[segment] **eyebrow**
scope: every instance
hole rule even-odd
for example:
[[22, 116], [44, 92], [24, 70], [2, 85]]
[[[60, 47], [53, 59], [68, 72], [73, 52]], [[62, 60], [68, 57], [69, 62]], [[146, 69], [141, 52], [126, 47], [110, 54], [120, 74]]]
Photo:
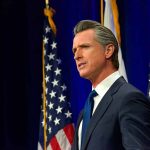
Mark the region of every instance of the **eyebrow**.
[[[80, 44], [78, 47], [82, 48], [83, 47], [87, 47], [91, 45], [90, 43], [82, 43], [84, 44]], [[77, 48], [72, 48], [73, 53]]]
[[87, 43], [85, 43], [78, 46], [81, 48], [87, 48], [91, 46], [91, 44]]

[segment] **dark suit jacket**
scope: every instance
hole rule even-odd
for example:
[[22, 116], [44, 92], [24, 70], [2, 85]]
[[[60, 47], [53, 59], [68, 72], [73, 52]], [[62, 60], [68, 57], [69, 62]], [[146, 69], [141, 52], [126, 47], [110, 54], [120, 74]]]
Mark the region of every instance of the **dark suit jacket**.
[[[121, 76], [111, 87], [107, 92], [99, 104], [92, 117], [89, 124], [83, 145], [83, 150], [150, 150], [150, 104], [147, 98], [137, 89], [128, 83], [127, 83]], [[72, 150], [78, 150], [78, 128], [81, 121], [83, 113], [81, 113], [78, 120], [74, 141], [72, 148]]]

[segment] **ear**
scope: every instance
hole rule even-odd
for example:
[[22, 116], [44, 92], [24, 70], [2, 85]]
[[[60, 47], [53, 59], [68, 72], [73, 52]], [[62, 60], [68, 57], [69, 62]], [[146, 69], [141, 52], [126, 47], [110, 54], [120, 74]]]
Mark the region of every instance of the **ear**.
[[113, 44], [109, 44], [104, 48], [106, 48], [105, 51], [105, 55], [106, 59], [108, 59], [113, 55], [114, 51], [115, 48]]

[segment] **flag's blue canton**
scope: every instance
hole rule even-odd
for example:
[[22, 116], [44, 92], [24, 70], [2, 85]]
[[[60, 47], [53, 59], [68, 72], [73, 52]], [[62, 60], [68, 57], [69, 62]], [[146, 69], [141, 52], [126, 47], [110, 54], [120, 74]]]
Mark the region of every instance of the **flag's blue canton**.
[[[43, 39], [44, 49], [45, 69], [46, 97], [46, 123], [47, 133], [46, 131], [47, 137], [47, 146], [53, 136], [61, 129], [62, 129], [68, 124], [72, 122], [69, 101], [66, 94], [67, 87], [66, 86], [63, 82], [62, 75], [62, 70], [61, 65], [62, 61], [61, 60], [58, 56], [57, 49], [57, 45], [56, 38], [51, 29], [49, 25], [48, 20], [45, 20], [44, 25], [44, 32]], [[44, 140], [43, 133], [44, 135], [43, 130], [44, 129], [43, 124], [43, 113], [41, 113], [40, 122], [41, 120], [40, 129], [39, 141], [42, 147], [43, 147], [43, 138]]]

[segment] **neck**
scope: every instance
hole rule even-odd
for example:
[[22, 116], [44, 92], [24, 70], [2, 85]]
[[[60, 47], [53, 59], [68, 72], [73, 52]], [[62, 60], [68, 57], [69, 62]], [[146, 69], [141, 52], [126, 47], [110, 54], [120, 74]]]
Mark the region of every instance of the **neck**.
[[118, 70], [115, 69], [111, 69], [113, 70], [106, 70], [101, 73], [96, 77], [90, 80], [92, 84], [93, 89], [94, 88], [107, 77], [116, 71]]

